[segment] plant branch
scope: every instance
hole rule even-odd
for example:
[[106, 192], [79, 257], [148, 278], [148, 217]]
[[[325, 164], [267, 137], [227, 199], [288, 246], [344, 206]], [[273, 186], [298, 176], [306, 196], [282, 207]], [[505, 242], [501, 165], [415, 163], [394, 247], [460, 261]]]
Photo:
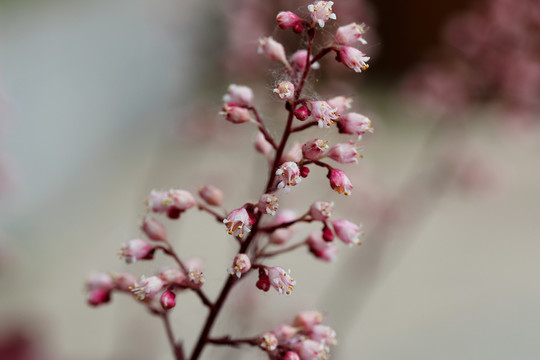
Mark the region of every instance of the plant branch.
[[258, 344], [258, 337], [252, 338], [231, 339], [228, 335], [223, 337], [217, 338], [210, 338], [206, 341], [211, 344], [216, 345], [223, 345], [227, 346], [238, 347], [243, 344], [253, 346], [257, 346]]
[[275, 142], [272, 136], [268, 132], [266, 127], [263, 123], [262, 119], [259, 114], [255, 107], [249, 107], [248, 109], [252, 111], [255, 117], [258, 124], [259, 129], [262, 133], [267, 141], [271, 144], [274, 149], [277, 150], [278, 146]]

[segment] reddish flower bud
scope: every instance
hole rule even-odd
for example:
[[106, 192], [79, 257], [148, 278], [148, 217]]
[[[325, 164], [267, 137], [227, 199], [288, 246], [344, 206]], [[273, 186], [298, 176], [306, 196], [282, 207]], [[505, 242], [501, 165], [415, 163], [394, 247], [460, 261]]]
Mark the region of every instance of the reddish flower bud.
[[308, 167], [304, 166], [303, 165], [300, 169], [300, 173], [301, 177], [305, 178], [309, 175], [310, 171], [310, 169]]
[[264, 269], [259, 269], [259, 278], [257, 282], [256, 283], [256, 287], [261, 290], [265, 292], [269, 291], [270, 287], [271, 287], [270, 280]]
[[176, 295], [172, 292], [168, 290], [161, 295], [160, 300], [161, 305], [164, 310], [169, 310], [175, 307], [176, 303], [175, 299]]
[[310, 115], [310, 112], [306, 105], [301, 105], [303, 106], [298, 107], [294, 112], [295, 117], [299, 120], [303, 121], [307, 119]]
[[87, 299], [88, 304], [92, 306], [96, 306], [109, 302], [111, 298], [110, 295], [111, 292], [104, 289], [93, 289], [95, 290], [91, 290], [88, 294]]
[[326, 225], [326, 222], [325, 224], [322, 231], [322, 237], [324, 241], [328, 242], [332, 242], [334, 239], [334, 234], [330, 227]]

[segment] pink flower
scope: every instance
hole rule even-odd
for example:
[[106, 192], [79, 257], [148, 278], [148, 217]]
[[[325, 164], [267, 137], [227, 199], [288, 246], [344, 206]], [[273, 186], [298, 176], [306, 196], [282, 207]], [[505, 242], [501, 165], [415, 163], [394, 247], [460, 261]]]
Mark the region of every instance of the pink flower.
[[169, 267], [171, 268], [166, 268], [161, 270], [158, 275], [164, 282], [166, 286], [167, 285], [185, 286], [187, 279], [187, 275], [182, 271], [178, 268], [174, 267]]
[[302, 22], [305, 21], [292, 12], [288, 11], [282, 11], [277, 14], [276, 20], [278, 24], [281, 29], [293, 28], [294, 32], [302, 32]]
[[291, 82], [287, 81], [283, 81], [279, 83], [273, 91], [281, 100], [289, 100], [293, 99], [295, 90], [294, 86]]
[[87, 290], [101, 289], [107, 291], [111, 291], [115, 286], [113, 278], [111, 275], [104, 273], [100, 273], [94, 272], [89, 275], [85, 283]]
[[248, 109], [244, 107], [237, 105], [233, 103], [227, 103], [223, 105], [220, 115], [224, 115], [226, 120], [233, 123], [238, 124], [247, 122], [252, 121], [251, 115]]
[[317, 22], [320, 27], [324, 27], [326, 21], [330, 19], [336, 19], [336, 15], [332, 11], [332, 5], [335, 3], [332, 1], [318, 1], [314, 3], [307, 6], [311, 17], [314, 22]]
[[336, 345], [337, 343], [336, 334], [335, 330], [328, 326], [320, 324], [313, 326], [309, 333], [309, 336], [311, 340], [317, 341], [326, 345]]
[[318, 311], [303, 311], [296, 315], [294, 322], [294, 325], [303, 328], [305, 331], [309, 331], [312, 327], [321, 323], [323, 319], [323, 314]]
[[102, 304], [107, 303], [111, 300], [111, 292], [103, 289], [92, 289], [94, 290], [90, 290], [87, 296], [87, 301], [89, 305], [94, 306], [98, 306]]
[[363, 157], [359, 153], [357, 148], [354, 142], [350, 142], [346, 143], [340, 143], [333, 146], [328, 152], [326, 156], [340, 163], [358, 163], [358, 158]]
[[168, 218], [177, 219], [182, 212], [194, 206], [196, 202], [192, 194], [189, 191], [172, 189], [168, 191], [160, 191], [152, 190], [148, 199], [147, 202], [148, 207], [153, 211], [158, 213], [163, 212], [167, 212]]
[[186, 264], [186, 266], [188, 266], [187, 286], [190, 288], [194, 289], [198, 289], [202, 287], [206, 280], [201, 267], [200, 265], [190, 265]]
[[247, 233], [251, 231], [250, 227], [254, 224], [254, 218], [248, 213], [246, 209], [243, 207], [232, 211], [223, 222], [226, 226], [230, 235], [237, 236], [241, 238]]
[[344, 219], [340, 220], [332, 221], [333, 228], [336, 234], [343, 242], [351, 246], [354, 244], [361, 245], [361, 241], [359, 237], [365, 234], [361, 230], [361, 226], [362, 225], [358, 226], [347, 220]]
[[297, 334], [299, 330], [298, 329], [294, 327], [289, 325], [283, 324], [272, 330], [272, 333], [276, 336], [279, 341], [283, 341], [290, 340]]
[[334, 209], [333, 207], [335, 202], [316, 201], [311, 205], [309, 213], [313, 220], [320, 221], [326, 221], [331, 215]]
[[286, 271], [280, 267], [269, 267], [268, 270], [268, 275], [270, 283], [279, 294], [283, 294], [290, 295], [293, 289], [296, 282], [290, 275], [290, 270]]
[[323, 344], [313, 340], [307, 339], [295, 344], [295, 349], [298, 354], [302, 360], [324, 360], [328, 359], [328, 351], [327, 347]]
[[327, 127], [326, 128], [330, 127], [339, 116], [337, 114], [337, 109], [330, 106], [327, 102], [323, 101], [311, 101], [311, 115], [314, 119], [318, 121], [319, 128]]
[[339, 49], [339, 57], [341, 61], [346, 66], [350, 69], [356, 72], [366, 71], [369, 66], [367, 62], [371, 58], [359, 50], [352, 47], [344, 46]]
[[289, 161], [284, 163], [280, 166], [280, 168], [276, 171], [276, 175], [282, 180], [278, 183], [278, 189], [284, 188], [285, 192], [288, 193], [291, 187], [296, 185], [301, 182], [301, 179], [298, 165], [294, 162]]
[[[286, 243], [294, 234], [293, 226], [288, 226], [290, 227], [280, 228], [272, 232], [269, 237], [270, 242], [273, 244], [281, 245]], [[274, 226], [282, 224], [287, 223], [296, 219], [297, 217], [294, 211], [289, 210], [285, 209], [278, 214], [274, 220], [268, 226]]]
[[262, 37], [264, 38], [259, 38], [259, 42], [258, 53], [262, 54], [271, 60], [281, 62], [287, 66], [289, 66], [286, 58], [285, 51], [283, 45], [276, 41], [271, 37]]
[[273, 150], [273, 146], [269, 143], [261, 132], [258, 132], [255, 141], [254, 146], [255, 144], [255, 149], [260, 153], [268, 157]]
[[351, 98], [347, 98], [343, 96], [337, 96], [326, 101], [328, 102], [328, 103], [331, 107], [336, 108], [336, 112], [339, 116], [340, 115], [348, 109], [351, 108], [352, 100]]
[[169, 310], [175, 307], [176, 303], [175, 299], [176, 295], [172, 292], [170, 291], [166, 291], [161, 295], [160, 299], [160, 303], [163, 309], [165, 310]]
[[139, 260], [149, 260], [153, 258], [154, 246], [146, 241], [141, 239], [134, 239], [123, 244], [122, 248], [118, 251], [120, 258], [125, 259], [126, 263], [129, 264], [133, 263]]
[[343, 171], [338, 169], [332, 168], [328, 173], [327, 177], [330, 181], [330, 185], [332, 189], [338, 192], [339, 194], [344, 193], [344, 195], [350, 195], [353, 188], [353, 186], [350, 180], [347, 176]]
[[[307, 60], [307, 50], [304, 49], [296, 51], [291, 57], [290, 60], [290, 64], [293, 69], [298, 73], [299, 73], [303, 72], [306, 66]], [[316, 63], [311, 64], [311, 69], [317, 69], [320, 67], [319, 63], [315, 62]], [[310, 56], [310, 62], [313, 58], [313, 56]]]
[[273, 194], [263, 194], [260, 198], [258, 205], [259, 210], [264, 214], [268, 214], [272, 216], [274, 216], [275, 215], [279, 205], [278, 202], [278, 197]]
[[334, 42], [339, 45], [349, 45], [356, 41], [360, 41], [363, 45], [368, 44], [366, 40], [361, 37], [366, 31], [366, 25], [363, 23], [359, 25], [353, 22], [353, 23], [343, 26], [339, 27], [335, 35]]
[[299, 353], [297, 353], [293, 351], [286, 351], [288, 352], [284, 355], [283, 360], [301, 360], [298, 354]]
[[133, 287], [133, 285], [137, 282], [137, 278], [135, 275], [128, 273], [122, 272], [124, 273], [116, 273], [112, 275], [111, 275], [114, 280], [115, 285], [115, 289], [124, 292], [130, 292]]
[[303, 157], [302, 152], [302, 146], [299, 142], [295, 142], [283, 156], [282, 161], [287, 162], [292, 162], [297, 163], [301, 161]]
[[309, 160], [318, 160], [328, 148], [328, 142], [320, 139], [314, 139], [305, 143], [302, 148], [303, 157]]
[[141, 227], [143, 231], [151, 240], [158, 241], [167, 241], [167, 232], [165, 227], [159, 222], [155, 219], [151, 217], [145, 217], [143, 223]]
[[226, 94], [224, 95], [223, 100], [226, 103], [232, 103], [236, 105], [244, 107], [248, 107], [252, 106], [253, 97], [253, 92], [250, 87], [235, 84], [231, 84], [228, 89]]
[[143, 275], [138, 282], [137, 282], [131, 287], [131, 291], [136, 295], [137, 300], [143, 300], [147, 298], [151, 298], [161, 291], [164, 284], [162, 280], [156, 276], [152, 276], [147, 278]]
[[263, 350], [267, 351], [268, 352], [274, 351], [277, 347], [278, 343], [278, 340], [275, 335], [270, 332], [265, 332], [267, 333], [262, 334], [259, 340], [259, 347]]
[[223, 201], [223, 192], [219, 189], [218, 188], [211, 185], [205, 185], [204, 187], [198, 190], [198, 193], [201, 198], [208, 204], [214, 206], [221, 206]]
[[337, 253], [337, 248], [333, 244], [326, 241], [322, 238], [321, 232], [316, 231], [311, 233], [306, 241], [309, 247], [309, 251], [316, 257], [322, 260], [330, 262], [334, 259]]
[[338, 122], [339, 133], [358, 135], [358, 139], [361, 140], [363, 134], [367, 132], [373, 132], [370, 119], [363, 115], [356, 113], [352, 112], [341, 116]]
[[229, 274], [234, 275], [236, 275], [240, 279], [241, 275], [247, 273], [251, 268], [251, 262], [249, 257], [245, 254], [237, 254], [235, 257], [233, 264], [233, 267], [229, 268], [228, 270]]

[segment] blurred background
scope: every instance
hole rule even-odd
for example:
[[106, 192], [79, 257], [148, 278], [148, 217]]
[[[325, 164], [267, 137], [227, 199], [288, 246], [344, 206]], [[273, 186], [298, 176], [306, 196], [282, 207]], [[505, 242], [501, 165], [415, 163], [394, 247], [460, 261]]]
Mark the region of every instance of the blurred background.
[[[315, 171], [280, 203], [301, 213], [315, 200], [336, 201], [335, 217], [363, 223], [367, 234], [360, 248], [339, 247], [338, 260], [331, 264], [321, 262], [302, 249], [271, 261], [292, 271], [298, 284], [292, 297], [254, 291], [255, 276], [241, 284], [221, 315], [214, 334], [253, 335], [291, 321], [300, 309], [319, 309], [327, 314], [326, 323], [336, 329], [339, 341], [333, 359], [537, 359], [540, 352], [540, 287], [538, 283], [540, 243], [540, 126], [540, 4], [537, 0], [340, 1], [333, 6], [338, 22], [327, 24], [323, 35], [330, 39], [338, 25], [364, 21], [370, 29], [361, 50], [373, 57], [368, 71], [356, 75], [330, 57], [321, 61], [321, 69], [312, 78], [308, 93], [317, 98], [347, 95], [354, 99], [352, 110], [371, 117], [375, 133], [364, 137], [364, 158], [358, 166], [343, 166], [356, 186], [351, 197], [343, 199], [331, 191], [322, 171]], [[171, 359], [161, 322], [126, 296], [115, 296], [111, 304], [95, 309], [87, 306], [84, 281], [90, 271], [130, 271], [137, 275], [150, 273], [169, 261], [158, 255], [155, 261], [126, 265], [115, 254], [123, 242], [142, 235], [138, 227], [145, 211], [144, 200], [151, 189], [181, 188], [194, 192], [208, 182], [224, 190], [226, 207], [232, 209], [259, 196], [267, 164], [252, 149], [255, 130], [248, 125], [234, 126], [220, 118], [221, 99], [230, 83], [245, 84], [255, 89], [255, 102], [273, 134], [280, 134], [285, 114], [270, 92], [280, 74], [275, 65], [256, 54], [258, 36], [272, 36], [283, 43], [289, 55], [298, 45], [298, 36], [275, 26], [275, 13], [287, 9], [306, 16], [306, 3], [299, 1], [227, 0], [217, 2], [196, 0], [1, 0], [0, 11], [0, 359]], [[207, 293], [216, 296], [236, 246], [221, 226], [203, 213], [192, 211], [166, 224], [177, 251], [184, 257], [198, 256], [206, 263]], [[180, 294], [172, 318], [174, 328], [189, 350], [207, 313], [192, 294]], [[264, 354], [256, 349], [233, 350], [207, 347], [205, 359], [264, 359]], [[325, 136], [332, 144], [349, 138], [314, 129], [297, 141]], [[298, 228], [298, 241], [315, 228]]]

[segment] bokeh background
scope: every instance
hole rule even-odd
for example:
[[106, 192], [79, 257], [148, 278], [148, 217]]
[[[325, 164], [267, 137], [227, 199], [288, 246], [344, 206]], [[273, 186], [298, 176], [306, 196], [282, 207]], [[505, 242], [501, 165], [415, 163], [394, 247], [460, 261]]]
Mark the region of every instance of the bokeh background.
[[[323, 173], [316, 171], [281, 203], [302, 212], [313, 200], [336, 200], [336, 217], [363, 223], [367, 232], [361, 248], [340, 247], [338, 260], [332, 264], [322, 263], [302, 249], [274, 261], [291, 270], [298, 284], [292, 297], [254, 291], [254, 278], [244, 282], [230, 299], [214, 333], [249, 336], [291, 321], [298, 310], [319, 309], [327, 314], [326, 322], [337, 330], [339, 340], [334, 359], [537, 359], [540, 353], [539, 266], [540, 242], [540, 134], [538, 125], [540, 90], [540, 6], [535, 0], [449, 1], [341, 1], [333, 6], [340, 24], [365, 21], [370, 27], [365, 52], [373, 56], [368, 72], [354, 74], [330, 58], [324, 60], [310, 91], [315, 96], [347, 95], [354, 98], [353, 110], [370, 116], [376, 133], [365, 137], [365, 157], [358, 166], [346, 166], [356, 188], [351, 198], [342, 199], [330, 190]], [[83, 280], [92, 271], [131, 271], [137, 275], [152, 272], [156, 264], [169, 264], [161, 255], [153, 262], [127, 265], [117, 259], [116, 251], [125, 240], [142, 235], [138, 227], [145, 210], [143, 202], [151, 189], [183, 188], [194, 192], [208, 182], [223, 189], [229, 210], [258, 197], [266, 164], [251, 148], [255, 132], [249, 125], [235, 126], [218, 117], [222, 96], [230, 82], [250, 85], [272, 133], [279, 134], [284, 113], [270, 91], [279, 74], [274, 65], [256, 54], [258, 36], [273, 35], [293, 51], [297, 38], [274, 25], [274, 16], [282, 8], [305, 13], [305, 4], [299, 1], [225, 0], [220, 2], [187, 0], [2, 0], [0, 6], [0, 359], [171, 359], [161, 323], [131, 299], [117, 295], [111, 304], [95, 309], [87, 306]], [[206, 262], [207, 293], [216, 295], [236, 247], [221, 226], [203, 214], [192, 210], [179, 221], [166, 223], [181, 256], [198, 256]], [[206, 313], [194, 296], [182, 293], [172, 317], [176, 332], [190, 349]], [[239, 351], [208, 347], [205, 359], [264, 359], [264, 354], [251, 348]], [[333, 142], [346, 140], [335, 133], [327, 136]], [[298, 232], [298, 239], [314, 228], [306, 227]], [[337, 27], [328, 23], [327, 36]]]

